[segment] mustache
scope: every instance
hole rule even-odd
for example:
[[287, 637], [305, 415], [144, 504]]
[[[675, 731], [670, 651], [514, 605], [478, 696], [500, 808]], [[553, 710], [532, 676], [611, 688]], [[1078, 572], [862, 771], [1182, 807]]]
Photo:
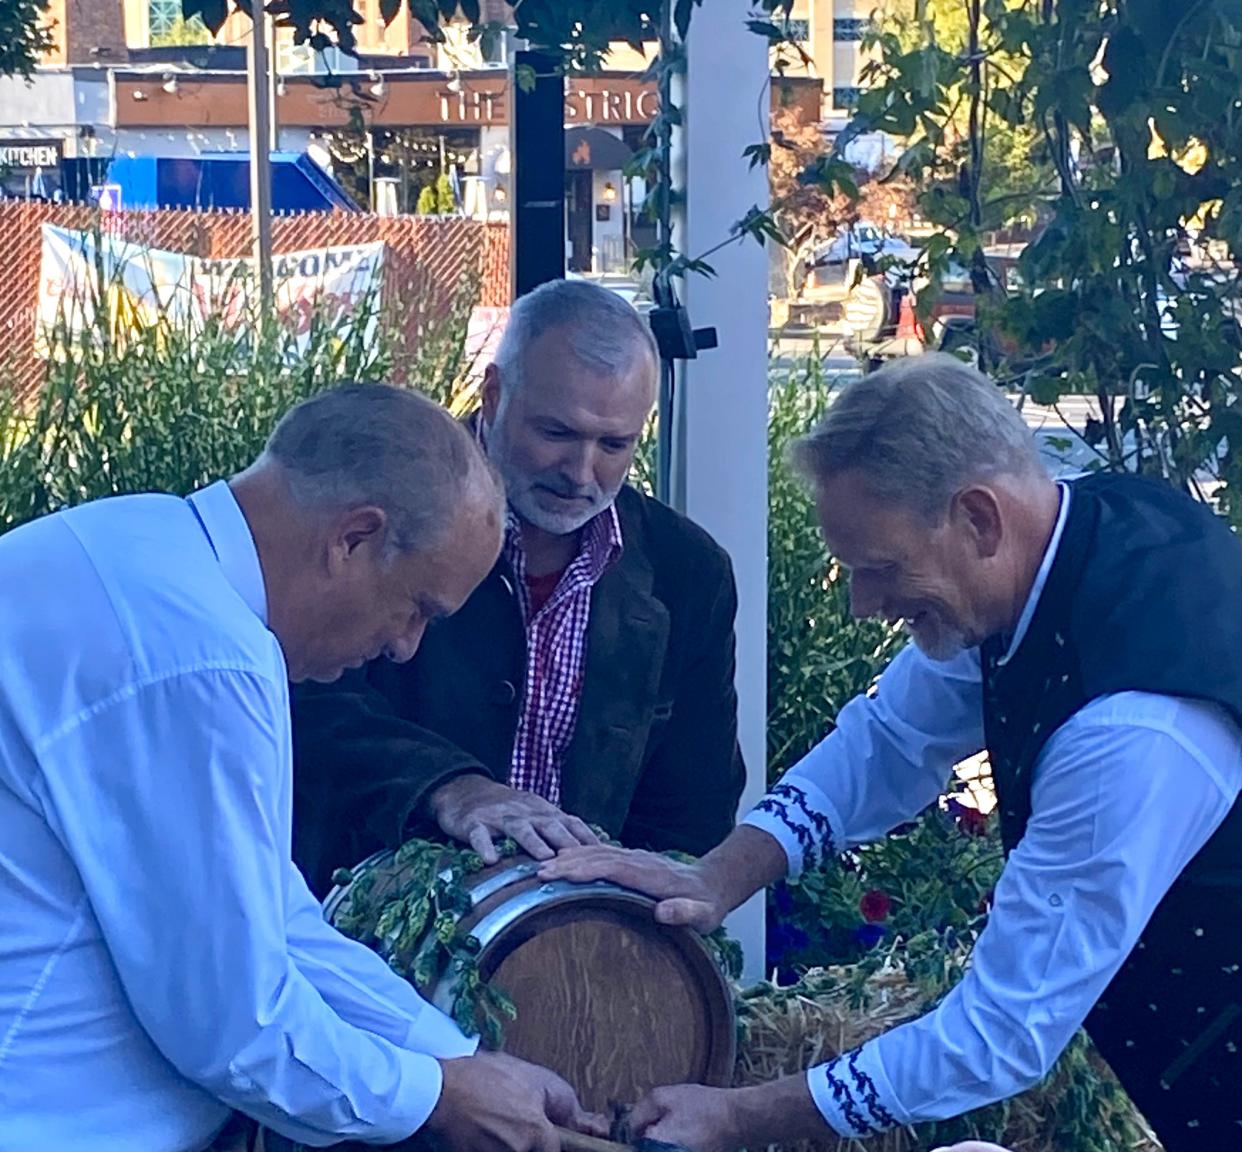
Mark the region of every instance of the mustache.
[[577, 485], [558, 476], [537, 477], [534, 485], [545, 489], [560, 497], [581, 499], [596, 503], [602, 499], [604, 494], [602, 488], [597, 484], [582, 486]]

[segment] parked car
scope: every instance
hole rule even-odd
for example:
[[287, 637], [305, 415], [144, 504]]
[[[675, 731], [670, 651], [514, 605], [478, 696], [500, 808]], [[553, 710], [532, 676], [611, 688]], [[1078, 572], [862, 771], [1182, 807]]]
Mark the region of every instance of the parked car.
[[912, 267], [919, 260], [920, 252], [904, 238], [885, 231], [871, 222], [862, 221], [839, 230], [831, 239], [814, 249], [811, 261], [812, 268], [843, 264], [854, 258], [872, 266], [871, 270], [878, 270], [881, 262]]
[[[864, 221], [841, 229], [826, 241], [805, 243], [796, 257], [792, 282], [797, 295], [789, 304], [789, 321], [813, 327], [845, 321], [859, 334], [865, 331], [867, 340], [877, 338], [889, 306], [889, 284], [899, 284], [919, 259], [920, 251], [903, 238], [884, 231], [874, 224]], [[877, 305], [877, 291], [885, 298]], [[860, 321], [861, 313], [866, 313], [866, 320]]]

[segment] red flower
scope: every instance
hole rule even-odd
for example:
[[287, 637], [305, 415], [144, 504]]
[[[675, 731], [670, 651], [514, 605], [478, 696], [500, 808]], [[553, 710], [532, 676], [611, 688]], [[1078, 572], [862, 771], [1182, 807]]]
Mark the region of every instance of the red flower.
[[859, 903], [859, 909], [863, 919], [869, 923], [878, 923], [886, 920], [891, 910], [892, 900], [884, 891], [872, 889], [864, 893]]
[[959, 830], [967, 836], [980, 837], [987, 834], [988, 826], [988, 816], [977, 808], [966, 805], [955, 799], [950, 799], [948, 806], [949, 810], [952, 815]]

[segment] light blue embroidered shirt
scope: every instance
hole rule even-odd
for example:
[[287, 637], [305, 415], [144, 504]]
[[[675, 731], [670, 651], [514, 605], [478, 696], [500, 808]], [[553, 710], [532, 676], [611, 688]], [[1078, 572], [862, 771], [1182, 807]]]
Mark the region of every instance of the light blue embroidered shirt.
[[[1242, 731], [1222, 708], [1206, 702], [1126, 691], [1093, 700], [1052, 734], [1032, 772], [1032, 817], [996, 888], [990, 921], [975, 945], [967, 975], [934, 1010], [807, 1074], [811, 1093], [829, 1125], [840, 1134], [861, 1137], [898, 1125], [953, 1117], [1025, 1090], [1044, 1078], [1122, 964], [1169, 887], [1229, 813], [1242, 788]], [[770, 833], [783, 845], [794, 875], [826, 854], [878, 839], [931, 804], [943, 792], [955, 764], [983, 749], [982, 671], [977, 648], [938, 664], [910, 644], [900, 652], [880, 678], [874, 695], [853, 700], [841, 711], [836, 729], [781, 779], [768, 806], [762, 803], [744, 821]], [[1061, 513], [1004, 660], [1011, 658], [1025, 636], [1061, 539], [1072, 491], [1062, 484]]]
[[101, 501], [35, 522], [0, 538], [0, 1151], [185, 1152], [202, 1148], [236, 1108], [309, 1145], [325, 1145], [346, 1138], [395, 1143], [423, 1124], [439, 1097], [439, 1058], [469, 1054], [476, 1046], [368, 950], [331, 930], [290, 859], [292, 757], [285, 663], [269, 629], [263, 575], [247, 523], [227, 485], [219, 482], [187, 500], [157, 494]]

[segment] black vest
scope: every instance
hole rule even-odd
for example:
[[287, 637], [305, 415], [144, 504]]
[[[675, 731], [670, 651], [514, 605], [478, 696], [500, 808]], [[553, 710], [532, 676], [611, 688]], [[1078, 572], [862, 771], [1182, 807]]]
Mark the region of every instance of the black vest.
[[[1136, 477], [1101, 474], [1073, 482], [1069, 511], [1059, 548], [1026, 636], [1011, 660], [1001, 666], [1006, 641], [996, 637], [982, 645], [985, 729], [1007, 852], [1020, 841], [1031, 813], [1031, 771], [1048, 738], [1073, 714], [1094, 698], [1128, 690], [1204, 699], [1220, 704], [1242, 724], [1242, 542], [1211, 512], [1163, 483]], [[1242, 1149], [1242, 806], [1237, 806], [1168, 892], [1137, 945], [1087, 1021], [1088, 1032], [1164, 1142], [1167, 1152]]]

